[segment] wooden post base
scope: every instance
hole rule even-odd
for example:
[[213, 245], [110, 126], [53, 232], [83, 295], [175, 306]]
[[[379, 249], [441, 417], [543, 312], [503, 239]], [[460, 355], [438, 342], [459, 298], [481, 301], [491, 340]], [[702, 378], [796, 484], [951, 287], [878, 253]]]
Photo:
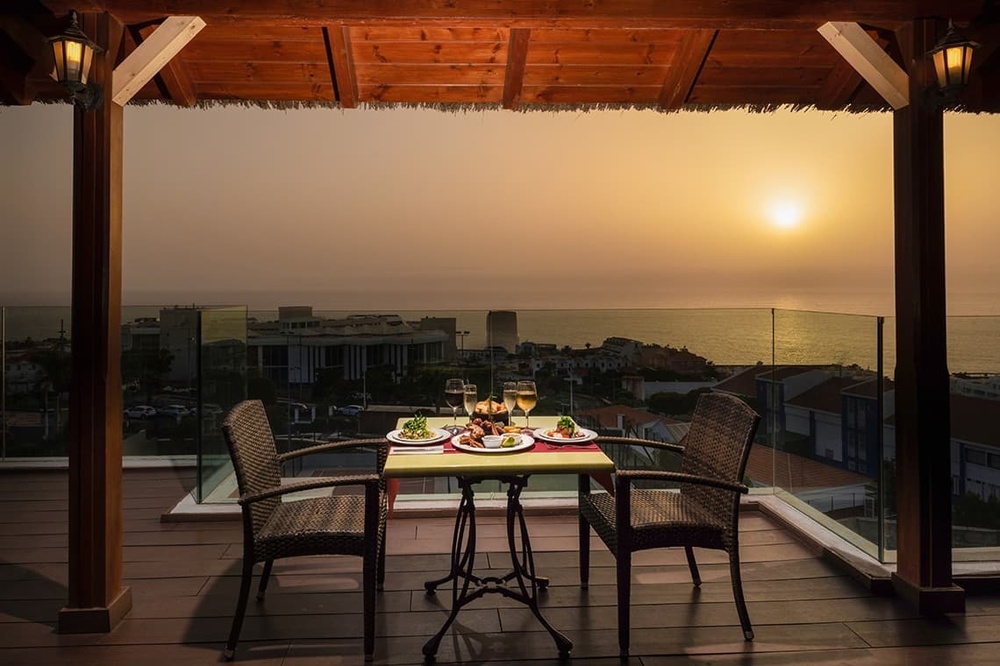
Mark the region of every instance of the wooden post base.
[[74, 608], [66, 607], [59, 610], [58, 633], [65, 634], [92, 633], [108, 633], [125, 617], [132, 607], [132, 595], [130, 587], [124, 587], [107, 607], [83, 608]]
[[953, 585], [946, 587], [925, 587], [915, 586], [894, 572], [892, 576], [892, 583], [897, 595], [915, 607], [923, 615], [940, 615], [948, 613], [965, 613], [965, 590], [957, 585]]

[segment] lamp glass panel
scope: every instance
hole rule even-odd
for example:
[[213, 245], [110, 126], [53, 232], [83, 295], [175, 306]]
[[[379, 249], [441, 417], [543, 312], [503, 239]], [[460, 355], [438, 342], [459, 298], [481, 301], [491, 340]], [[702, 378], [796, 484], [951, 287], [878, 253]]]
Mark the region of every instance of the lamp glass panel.
[[52, 45], [54, 58], [56, 69], [56, 79], [61, 82], [66, 80], [65, 42], [61, 40], [53, 40]]
[[967, 48], [963, 45], [954, 46], [945, 50], [946, 55], [948, 75], [947, 76], [949, 85], [957, 85], [963, 82], [962, 72], [965, 59], [964, 55]]
[[938, 82], [939, 87], [943, 89], [948, 86], [948, 70], [945, 59], [945, 50], [938, 50], [933, 53], [934, 66]]
[[83, 58], [81, 66], [80, 78], [81, 84], [87, 84], [90, 70], [94, 53], [93, 49], [89, 47], [83, 47]]
[[66, 75], [64, 80], [70, 82], [76, 82], [81, 81], [86, 75], [82, 72], [83, 58], [83, 46], [81, 43], [68, 40], [63, 42], [65, 50]]

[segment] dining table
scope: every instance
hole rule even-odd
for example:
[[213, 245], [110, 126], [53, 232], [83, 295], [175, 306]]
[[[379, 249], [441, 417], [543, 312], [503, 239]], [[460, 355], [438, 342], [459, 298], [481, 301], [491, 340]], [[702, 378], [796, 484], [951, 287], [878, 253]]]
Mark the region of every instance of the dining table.
[[[426, 657], [433, 658], [442, 639], [464, 606], [488, 594], [498, 594], [526, 605], [554, 640], [560, 657], [568, 656], [573, 646], [572, 641], [551, 625], [543, 615], [538, 605], [539, 593], [547, 588], [549, 579], [537, 573], [521, 496], [531, 476], [543, 474], [571, 474], [584, 478], [590, 474], [607, 486], [614, 468], [612, 460], [592, 441], [555, 443], [534, 437], [536, 432], [554, 428], [560, 417], [531, 415], [531, 429], [524, 430], [516, 450], [492, 449], [466, 450], [454, 429], [444, 432], [453, 423], [450, 417], [427, 417], [427, 427], [441, 433], [440, 441], [424, 446], [392, 443], [384, 470], [390, 488], [402, 478], [447, 476], [456, 478], [461, 492], [452, 538], [449, 571], [442, 577], [423, 583], [427, 594], [434, 594], [439, 587], [451, 583], [452, 603], [449, 614], [440, 630], [424, 644], [423, 652]], [[475, 572], [476, 550], [475, 486], [478, 482], [496, 480], [506, 487], [506, 533], [511, 564], [510, 571], [501, 575], [479, 575]], [[408, 419], [399, 419], [398, 428]], [[589, 438], [596, 434], [586, 431]]]

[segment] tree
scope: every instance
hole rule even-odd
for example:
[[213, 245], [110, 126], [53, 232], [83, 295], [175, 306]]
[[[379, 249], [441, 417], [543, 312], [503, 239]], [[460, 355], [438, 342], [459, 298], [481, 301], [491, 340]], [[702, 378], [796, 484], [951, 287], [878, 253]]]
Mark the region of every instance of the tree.
[[163, 349], [157, 350], [128, 350], [122, 354], [122, 379], [125, 384], [136, 382], [146, 397], [146, 402], [152, 402], [153, 396], [161, 390], [165, 384], [165, 380], [171, 370], [174, 355]]

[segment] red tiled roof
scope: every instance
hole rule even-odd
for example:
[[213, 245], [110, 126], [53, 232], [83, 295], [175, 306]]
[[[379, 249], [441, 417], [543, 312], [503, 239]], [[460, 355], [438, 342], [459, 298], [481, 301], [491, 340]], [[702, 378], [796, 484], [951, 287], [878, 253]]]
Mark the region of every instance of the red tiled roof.
[[623, 405], [610, 405], [579, 411], [580, 417], [594, 418], [601, 428], [618, 428], [618, 416], [622, 415], [626, 421], [636, 425], [649, 423], [657, 421], [667, 424], [681, 423], [681, 421], [640, 409]]
[[952, 394], [950, 403], [951, 407], [951, 427], [952, 437], [960, 440], [993, 446], [1000, 447], [1000, 400], [995, 400]]
[[727, 379], [714, 386], [713, 390], [751, 397], [756, 396], [755, 382], [758, 377], [765, 379], [779, 381], [807, 372], [815, 368], [804, 366], [778, 366], [772, 369], [772, 365], [758, 364]]
[[752, 446], [746, 471], [746, 475], [755, 482], [763, 485], [779, 487], [793, 492], [808, 488], [827, 488], [863, 484], [870, 481], [869, 477], [798, 455], [780, 451], [764, 446]]
[[840, 415], [842, 402], [841, 397], [842, 391], [858, 383], [857, 378], [841, 377], [833, 377], [786, 401], [787, 404], [804, 407], [813, 410], [827, 412]]

